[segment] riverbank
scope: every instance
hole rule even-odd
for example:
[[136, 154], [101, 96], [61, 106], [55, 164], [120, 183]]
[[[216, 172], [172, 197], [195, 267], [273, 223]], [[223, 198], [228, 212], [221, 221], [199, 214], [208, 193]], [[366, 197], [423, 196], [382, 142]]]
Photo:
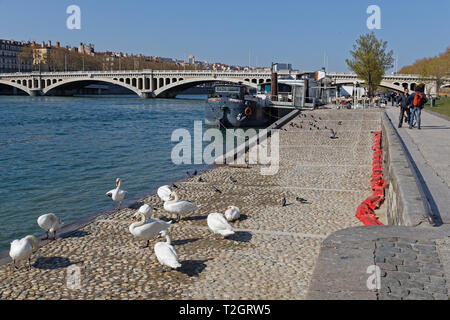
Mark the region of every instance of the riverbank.
[[[265, 176], [260, 174], [261, 166], [251, 164], [248, 168], [223, 165], [202, 173], [203, 182], [198, 182], [198, 176], [177, 182], [179, 197], [202, 205], [198, 211], [187, 215], [170, 229], [174, 247], [182, 264], [180, 271], [160, 273], [160, 267], [153, 252], [154, 240], [147, 249], [138, 249], [144, 243], [133, 238], [127, 228], [136, 209], [127, 208], [107, 215], [100, 216], [85, 226], [42, 247], [33, 257], [33, 269], [16, 271], [9, 265], [0, 266], [0, 295], [5, 299], [305, 299], [322, 241], [329, 235], [341, 229], [361, 225], [354, 215], [357, 205], [372, 193], [370, 186], [373, 131], [380, 129], [380, 110], [318, 110], [303, 112], [304, 116], [297, 117], [291, 121], [302, 128], [286, 124], [280, 132], [280, 169], [275, 175]], [[242, 219], [232, 224], [237, 234], [225, 240], [213, 236], [206, 224], [206, 216], [212, 212], [223, 212], [230, 205], [241, 207]], [[79, 266], [81, 283], [79, 289], [69, 289], [67, 270], [70, 265]], [[155, 208], [155, 217], [169, 217], [162, 208], [162, 203], [155, 194], [142, 199]], [[338, 139], [329, 139], [329, 128], [336, 130]], [[284, 196], [288, 204], [283, 208], [280, 201]], [[306, 203], [296, 202], [296, 197], [307, 199]], [[236, 179], [236, 183], [230, 182], [229, 175]], [[214, 192], [213, 186], [222, 192]]]

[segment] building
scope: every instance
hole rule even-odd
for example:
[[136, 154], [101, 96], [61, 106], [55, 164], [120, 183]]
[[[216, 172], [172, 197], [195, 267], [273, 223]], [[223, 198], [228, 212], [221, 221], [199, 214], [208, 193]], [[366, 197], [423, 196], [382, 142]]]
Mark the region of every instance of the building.
[[9, 40], [4, 40], [0, 39], [0, 73], [19, 72], [28, 72], [32, 70], [32, 66], [31, 61], [21, 61], [20, 54], [24, 46], [26, 46], [26, 43], [17, 41]]
[[195, 57], [191, 55], [191, 56], [188, 57], [188, 63], [191, 65], [195, 64]]
[[50, 54], [51, 49], [47, 47], [43, 47], [45, 48], [33, 48], [33, 65], [47, 65]]
[[92, 44], [88, 44], [88, 45], [81, 43], [80, 44], [78, 48], [78, 53], [83, 54], [94, 56], [95, 54], [94, 45]]

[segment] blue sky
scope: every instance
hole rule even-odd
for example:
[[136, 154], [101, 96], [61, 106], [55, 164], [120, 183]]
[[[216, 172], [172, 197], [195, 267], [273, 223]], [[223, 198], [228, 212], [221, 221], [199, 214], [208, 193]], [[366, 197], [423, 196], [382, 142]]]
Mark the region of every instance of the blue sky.
[[[218, 61], [230, 64], [248, 65], [250, 56], [250, 65], [269, 66], [272, 61], [289, 62], [301, 70], [315, 70], [323, 66], [324, 52], [328, 55], [328, 71], [348, 71], [345, 61], [354, 42], [361, 34], [369, 32], [366, 26], [366, 8], [373, 3], [381, 7], [381, 30], [375, 30], [377, 37], [387, 40], [390, 48], [397, 54], [399, 67], [410, 64], [419, 58], [436, 55], [450, 46], [450, 0], [408, 1], [398, 0], [370, 1], [362, 0], [280, 1], [228, 0], [224, 1], [212, 0], [130, 0], [126, 1], [80, 0], [0, 1], [0, 39], [60, 41], [64, 45], [77, 45], [81, 42], [94, 43], [97, 51], [111, 50], [185, 59], [191, 54], [198, 60]], [[81, 7], [81, 30], [70, 30], [66, 28], [66, 9], [71, 3]]]

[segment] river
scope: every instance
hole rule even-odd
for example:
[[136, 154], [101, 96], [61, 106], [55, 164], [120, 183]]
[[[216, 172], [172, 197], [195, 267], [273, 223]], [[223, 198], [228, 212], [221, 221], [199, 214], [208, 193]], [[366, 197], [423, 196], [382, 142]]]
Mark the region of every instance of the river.
[[172, 131], [181, 127], [193, 132], [195, 121], [204, 119], [204, 99], [142, 99], [131, 96], [75, 97], [38, 97], [0, 96], [1, 127], [0, 125], [0, 251], [8, 249], [11, 241], [29, 234], [43, 234], [36, 221], [39, 215], [52, 212], [59, 216], [66, 224], [97, 212], [110, 209], [114, 202], [104, 194], [115, 187], [115, 179], [120, 176], [123, 181], [122, 188], [127, 191], [127, 199], [139, 198], [159, 186], [184, 177], [186, 171], [200, 170], [207, 165], [173, 165], [170, 153], [177, 142], [171, 142]]

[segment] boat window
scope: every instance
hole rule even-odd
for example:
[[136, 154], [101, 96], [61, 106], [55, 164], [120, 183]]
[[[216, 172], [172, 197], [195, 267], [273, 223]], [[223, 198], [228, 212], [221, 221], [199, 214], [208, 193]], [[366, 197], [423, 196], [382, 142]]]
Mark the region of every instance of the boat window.
[[215, 89], [216, 92], [233, 93], [240, 94], [240, 87], [222, 86], [219, 86], [215, 87]]
[[284, 84], [279, 83], [278, 86], [278, 92], [290, 93], [292, 90], [291, 86]]

